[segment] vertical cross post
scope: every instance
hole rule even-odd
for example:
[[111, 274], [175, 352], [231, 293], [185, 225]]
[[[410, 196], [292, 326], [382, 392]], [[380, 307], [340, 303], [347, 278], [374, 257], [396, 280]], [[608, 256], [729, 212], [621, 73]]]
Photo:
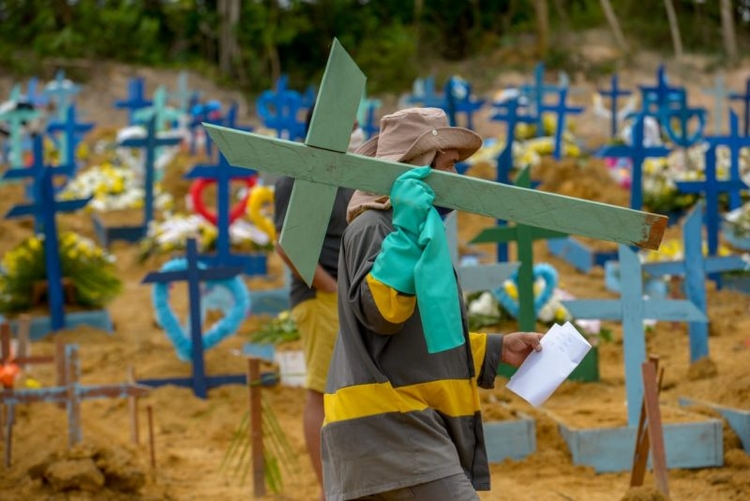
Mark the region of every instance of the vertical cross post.
[[65, 120], [67, 109], [72, 103], [73, 97], [80, 92], [80, 87], [64, 77], [64, 70], [59, 70], [56, 74], [55, 80], [48, 82], [43, 92], [44, 96], [48, 98], [54, 103], [57, 119], [61, 122]]
[[[730, 157], [729, 179], [733, 181], [741, 183], [740, 155], [742, 148], [750, 148], [750, 137], [746, 136], [741, 136], [739, 132], [739, 121], [737, 115], [734, 111], [730, 110], [729, 119], [730, 117], [729, 132], [728, 136], [715, 136], [706, 138], [709, 144], [720, 147], [725, 147], [729, 149]], [[729, 196], [729, 209], [735, 209], [741, 206], [743, 202], [741, 194], [741, 190], [730, 190], [728, 194]]]
[[532, 114], [536, 120], [536, 137], [544, 136], [543, 109], [546, 95], [550, 93], [559, 93], [559, 88], [557, 85], [545, 84], [544, 80], [545, 76], [545, 67], [544, 63], [540, 62], [535, 65], [534, 72], [534, 79], [532, 84], [525, 84], [520, 87], [522, 94], [528, 98], [533, 105], [532, 110]]
[[554, 151], [553, 155], [556, 160], [561, 160], [563, 151], [564, 138], [563, 137], [566, 125], [565, 119], [567, 114], [572, 114], [577, 115], [584, 111], [584, 107], [577, 107], [567, 106], [566, 102], [567, 96], [567, 88], [561, 88], [558, 93], [559, 99], [555, 106], [542, 104], [541, 108], [542, 112], [551, 112], [555, 114], [557, 119], [556, 121], [554, 145]]
[[742, 102], [743, 108], [744, 125], [743, 130], [743, 135], [746, 136], [750, 135], [750, 77], [746, 81], [745, 90], [744, 94], [736, 92], [730, 92], [729, 97], [730, 101], [738, 101]]
[[714, 87], [701, 89], [703, 93], [712, 96], [714, 100], [713, 122], [714, 128], [714, 134], [717, 136], [721, 135], [724, 118], [724, 112], [727, 106], [725, 102], [729, 97], [729, 93], [726, 86], [724, 73], [715, 76]]
[[129, 80], [127, 88], [128, 88], [127, 97], [121, 100], [116, 100], [114, 104], [115, 108], [120, 109], [126, 109], [128, 113], [128, 123], [132, 125], [135, 123], [133, 115], [137, 111], [150, 106], [153, 104], [151, 100], [146, 99], [145, 94], [145, 85], [143, 77], [136, 77]]
[[611, 78], [611, 87], [608, 89], [598, 89], [598, 93], [603, 97], [606, 97], [610, 99], [610, 106], [611, 112], [610, 123], [611, 137], [616, 137], [619, 129], [618, 118], [619, 110], [618, 101], [620, 97], [630, 96], [632, 91], [625, 89], [621, 89], [619, 85], [619, 78], [617, 74], [614, 74]]
[[660, 65], [657, 71], [657, 84], [654, 86], [639, 86], [642, 98], [642, 113], [654, 116], [660, 116], [664, 110], [672, 108], [675, 104], [678, 108], [686, 107], [687, 96], [684, 87], [670, 86], [667, 79], [665, 65]]
[[485, 99], [478, 99], [472, 96], [472, 88], [470, 83], [456, 76], [452, 76], [447, 81], [444, 87], [445, 91], [445, 102], [447, 106], [446, 112], [449, 118], [451, 126], [458, 126], [457, 115], [461, 114], [465, 115], [465, 127], [473, 130], [473, 115], [483, 106], [486, 101]]
[[90, 122], [77, 122], [76, 117], [76, 109], [75, 105], [70, 105], [66, 112], [66, 118], [64, 122], [53, 121], [48, 124], [47, 128], [47, 132], [51, 134], [58, 132], [63, 132], [63, 136], [58, 143], [63, 164], [71, 167], [71, 175], [75, 175], [77, 171], [77, 164], [76, 153], [77, 147], [83, 135], [88, 132], [94, 127], [94, 123]]

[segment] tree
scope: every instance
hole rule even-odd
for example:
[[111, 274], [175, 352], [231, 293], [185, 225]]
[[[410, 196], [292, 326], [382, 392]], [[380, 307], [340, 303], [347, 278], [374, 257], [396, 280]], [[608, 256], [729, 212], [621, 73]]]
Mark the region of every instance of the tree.
[[668, 19], [675, 52], [675, 56], [679, 58], [683, 55], [683, 48], [681, 36], [676, 13], [673, 2], [672, 0], [664, 0], [665, 7], [667, 12]]
[[615, 39], [617, 46], [623, 51], [628, 51], [628, 45], [620, 26], [617, 16], [612, 7], [610, 0], [600, 0], [602, 9]]
[[734, 63], [737, 61], [738, 53], [737, 41], [735, 33], [734, 23], [734, 19], [731, 0], [721, 0], [720, 9], [721, 7], [721, 24], [725, 51], [730, 63]]
[[549, 14], [547, 0], [534, 0], [534, 8], [536, 16], [537, 26], [537, 49], [539, 57], [545, 57], [549, 48], [549, 32], [550, 28], [549, 23]]
[[239, 55], [239, 46], [237, 40], [236, 31], [240, 16], [240, 9], [239, 0], [219, 0], [218, 5], [220, 24], [219, 49], [219, 63], [220, 71], [226, 75], [230, 75], [237, 59]]

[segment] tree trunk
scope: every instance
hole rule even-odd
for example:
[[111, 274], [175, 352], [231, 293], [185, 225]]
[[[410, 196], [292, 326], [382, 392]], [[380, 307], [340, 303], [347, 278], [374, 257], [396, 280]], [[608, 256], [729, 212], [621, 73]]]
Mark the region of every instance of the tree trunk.
[[721, 22], [725, 51], [730, 63], [734, 63], [737, 61], [738, 53], [737, 41], [735, 33], [734, 23], [734, 19], [731, 0], [721, 0]]
[[600, 0], [600, 4], [615, 39], [615, 41], [619, 49], [623, 51], [628, 51], [628, 45], [620, 25], [616, 14], [609, 0]]
[[240, 7], [239, 0], [219, 0], [218, 5], [220, 24], [219, 49], [219, 66], [222, 73], [227, 75], [231, 75], [234, 64], [238, 59], [239, 49], [236, 34], [236, 28], [238, 24], [240, 15]]
[[549, 14], [547, 0], [534, 0], [534, 7], [536, 15], [537, 25], [537, 37], [538, 35], [537, 46], [538, 56], [542, 58], [546, 56], [549, 46]]
[[676, 57], [681, 57], [683, 54], [683, 47], [676, 13], [673, 2], [672, 0], [664, 0], [665, 7], [667, 12], [670, 29], [671, 34]]

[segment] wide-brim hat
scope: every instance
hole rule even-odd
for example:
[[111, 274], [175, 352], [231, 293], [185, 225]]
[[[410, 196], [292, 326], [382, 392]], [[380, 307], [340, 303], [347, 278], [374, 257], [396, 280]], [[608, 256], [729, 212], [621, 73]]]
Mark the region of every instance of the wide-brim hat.
[[356, 154], [397, 162], [409, 163], [415, 165], [429, 165], [438, 151], [456, 149], [459, 155], [458, 162], [468, 158], [482, 146], [482, 138], [472, 130], [460, 127], [451, 127], [444, 111], [438, 108], [408, 108], [382, 117], [380, 124], [380, 133], [367, 141], [356, 150]]

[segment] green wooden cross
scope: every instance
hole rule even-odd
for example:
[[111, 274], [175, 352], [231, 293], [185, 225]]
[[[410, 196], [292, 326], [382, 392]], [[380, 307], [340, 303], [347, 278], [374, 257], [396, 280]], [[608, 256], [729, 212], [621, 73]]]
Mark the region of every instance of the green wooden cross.
[[[366, 81], [364, 75], [336, 39], [334, 39], [305, 144], [269, 137], [210, 124], [203, 125], [231, 165], [294, 177], [295, 181], [288, 210], [279, 241], [303, 279], [311, 284], [337, 188], [341, 186], [386, 195], [397, 177], [413, 167], [408, 165], [345, 153]], [[651, 249], [658, 249], [668, 217], [581, 199], [512, 186], [446, 172], [434, 171], [425, 181], [434, 189], [436, 205], [470, 212], [502, 220]]]
[[[521, 330], [530, 331], [535, 331], [537, 313], [534, 306], [534, 276], [533, 241], [539, 239], [558, 238], [568, 236], [558, 231], [519, 224], [512, 226], [500, 226], [484, 229], [470, 243], [504, 243], [515, 241], [517, 250], [516, 259], [521, 263], [518, 273], [518, 289], [519, 309], [518, 322]], [[526, 167], [516, 178], [514, 183], [516, 187], [530, 188], [531, 184], [530, 173], [530, 168]]]

